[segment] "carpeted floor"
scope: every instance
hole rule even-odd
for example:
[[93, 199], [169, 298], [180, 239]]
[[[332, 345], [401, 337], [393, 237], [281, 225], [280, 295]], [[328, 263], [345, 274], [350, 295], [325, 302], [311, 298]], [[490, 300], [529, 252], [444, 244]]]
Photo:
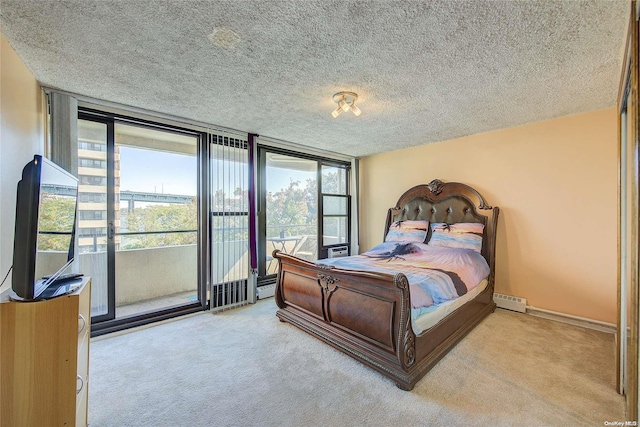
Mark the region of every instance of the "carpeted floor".
[[409, 392], [400, 391], [391, 381], [290, 325], [280, 322], [275, 316], [276, 306], [272, 298], [250, 306], [214, 315], [205, 313], [131, 333], [91, 342], [89, 420], [92, 427], [117, 426], [428, 426], [509, 426], [516, 425], [539, 426], [603, 426], [604, 421], [625, 421], [623, 398], [615, 392], [615, 352], [613, 335], [501, 310], [491, 314]]

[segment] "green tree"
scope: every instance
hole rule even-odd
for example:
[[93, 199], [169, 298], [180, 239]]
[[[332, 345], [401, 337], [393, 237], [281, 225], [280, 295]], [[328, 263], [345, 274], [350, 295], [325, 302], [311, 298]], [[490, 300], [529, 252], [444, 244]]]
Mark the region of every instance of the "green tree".
[[[137, 208], [132, 212], [122, 211], [125, 232], [151, 232], [166, 231], [166, 233], [158, 234], [143, 234], [126, 237], [126, 242], [121, 245], [120, 249], [132, 249], [197, 244], [197, 205], [195, 197], [188, 204], [152, 205], [142, 208]], [[182, 230], [194, 230], [191, 232], [170, 232]]]
[[[346, 170], [340, 168], [332, 167], [323, 167], [322, 172], [322, 189], [323, 193], [332, 194], [344, 194], [346, 187]], [[335, 172], [331, 172], [332, 168]]]
[[[39, 207], [38, 240], [38, 251], [68, 251], [70, 235], [75, 221], [75, 199], [68, 197], [51, 194], [42, 194]], [[51, 232], [60, 233], [67, 233], [63, 235], [46, 234]]]
[[[288, 186], [276, 192], [269, 192], [266, 196], [266, 204], [268, 216], [268, 224], [267, 237], [302, 235], [313, 235], [317, 232], [318, 207], [316, 179], [308, 179], [303, 183], [298, 180], [291, 180]], [[123, 229], [130, 232], [186, 230], [197, 230], [197, 205], [195, 196], [189, 204], [153, 205], [136, 209], [132, 212], [122, 211]], [[248, 236], [247, 216], [236, 214], [248, 211], [248, 190], [237, 187], [230, 196], [219, 188], [212, 196], [212, 211], [217, 213], [212, 220], [212, 242], [238, 240], [246, 240]], [[130, 249], [177, 245], [197, 244], [197, 233], [169, 233], [163, 234], [147, 234], [128, 237], [126, 243], [121, 244], [121, 249]], [[339, 172], [323, 172], [322, 179], [324, 192], [339, 193]]]
[[[291, 180], [288, 186], [275, 193], [267, 192], [266, 199], [268, 222], [267, 237], [289, 236], [296, 235], [312, 235], [316, 233], [318, 216], [317, 185], [317, 179], [307, 179], [303, 188], [301, 181], [297, 180]], [[336, 194], [340, 192], [339, 180], [344, 172], [340, 171], [333, 172], [323, 171], [322, 178], [323, 192]]]
[[268, 223], [267, 237], [287, 236], [305, 234], [314, 234], [316, 229], [317, 219], [317, 204], [316, 181], [309, 178], [303, 188], [300, 181], [291, 180], [287, 187], [275, 193], [268, 192], [266, 196], [266, 203]]

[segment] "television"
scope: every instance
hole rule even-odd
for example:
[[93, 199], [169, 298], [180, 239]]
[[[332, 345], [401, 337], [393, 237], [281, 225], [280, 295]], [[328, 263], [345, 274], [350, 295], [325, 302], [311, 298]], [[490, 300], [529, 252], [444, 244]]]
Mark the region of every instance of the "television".
[[[12, 284], [12, 298], [24, 300], [36, 300], [57, 295], [64, 283], [60, 281], [73, 262], [74, 258], [78, 184], [77, 178], [49, 160], [36, 154], [33, 159], [24, 166], [21, 179], [18, 183], [15, 224]], [[67, 287], [66, 291], [72, 290]]]

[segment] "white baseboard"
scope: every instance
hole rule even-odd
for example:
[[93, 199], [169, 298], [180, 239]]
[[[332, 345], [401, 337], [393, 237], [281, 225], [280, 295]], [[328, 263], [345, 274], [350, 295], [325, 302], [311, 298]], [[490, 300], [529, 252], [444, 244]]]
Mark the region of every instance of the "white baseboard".
[[538, 308], [531, 306], [526, 306], [526, 314], [538, 317], [573, 325], [595, 330], [603, 332], [615, 334], [617, 327], [615, 324], [562, 313], [544, 309]]

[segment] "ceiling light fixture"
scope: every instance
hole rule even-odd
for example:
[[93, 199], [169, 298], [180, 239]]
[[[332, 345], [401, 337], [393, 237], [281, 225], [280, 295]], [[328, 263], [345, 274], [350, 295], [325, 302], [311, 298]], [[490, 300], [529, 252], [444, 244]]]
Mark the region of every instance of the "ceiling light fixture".
[[337, 92], [333, 97], [334, 102], [338, 103], [338, 107], [332, 112], [332, 116], [336, 118], [343, 112], [351, 110], [354, 115], [358, 116], [361, 114], [361, 110], [354, 104], [358, 98], [358, 94], [351, 92]]

